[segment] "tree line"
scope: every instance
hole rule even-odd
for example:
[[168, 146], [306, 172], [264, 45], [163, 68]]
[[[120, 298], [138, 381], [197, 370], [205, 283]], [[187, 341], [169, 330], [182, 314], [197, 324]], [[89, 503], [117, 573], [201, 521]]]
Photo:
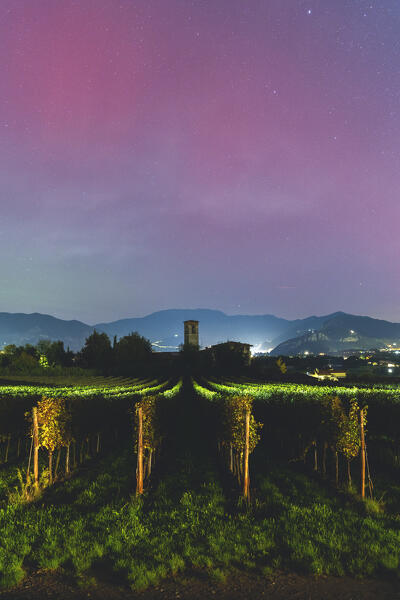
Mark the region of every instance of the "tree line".
[[131, 333], [119, 339], [115, 336], [112, 342], [106, 333], [101, 333], [94, 331], [86, 340], [81, 350], [75, 353], [70, 348], [65, 349], [63, 341], [40, 340], [36, 345], [28, 344], [21, 346], [11, 344], [4, 347], [0, 354], [0, 372], [11, 373], [31, 374], [45, 370], [60, 372], [66, 369], [77, 368], [93, 370], [104, 375], [124, 375], [129, 376], [142, 375], [150, 370], [152, 366], [152, 347], [150, 341], [136, 332]]

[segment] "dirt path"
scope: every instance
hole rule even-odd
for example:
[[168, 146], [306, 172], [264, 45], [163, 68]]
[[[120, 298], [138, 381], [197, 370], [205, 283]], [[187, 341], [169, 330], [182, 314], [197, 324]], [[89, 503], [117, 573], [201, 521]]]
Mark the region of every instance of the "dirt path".
[[16, 588], [0, 593], [0, 600], [173, 600], [203, 600], [213, 598], [225, 600], [242, 600], [264, 598], [274, 600], [400, 600], [400, 582], [377, 580], [362, 580], [349, 578], [321, 577], [317, 578], [281, 573], [269, 580], [242, 573], [235, 573], [223, 584], [213, 582], [205, 576], [191, 576], [165, 580], [162, 584], [142, 592], [131, 592], [129, 588], [100, 584], [93, 587], [81, 588], [62, 569], [52, 573], [39, 572], [27, 577], [21, 585]]

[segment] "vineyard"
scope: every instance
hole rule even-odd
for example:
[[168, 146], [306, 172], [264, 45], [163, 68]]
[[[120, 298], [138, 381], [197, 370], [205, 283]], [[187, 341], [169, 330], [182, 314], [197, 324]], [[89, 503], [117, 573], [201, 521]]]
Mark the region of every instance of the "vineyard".
[[5, 590], [21, 581], [29, 570], [66, 568], [82, 583], [115, 577], [134, 589], [143, 589], [167, 577], [189, 569], [208, 573], [214, 580], [223, 582], [233, 568], [268, 576], [281, 569], [320, 574], [367, 576], [398, 575], [400, 550], [400, 390], [394, 386], [349, 387], [259, 383], [228, 379], [135, 379], [92, 376], [72, 382], [68, 379], [3, 381], [0, 390], [0, 584]]

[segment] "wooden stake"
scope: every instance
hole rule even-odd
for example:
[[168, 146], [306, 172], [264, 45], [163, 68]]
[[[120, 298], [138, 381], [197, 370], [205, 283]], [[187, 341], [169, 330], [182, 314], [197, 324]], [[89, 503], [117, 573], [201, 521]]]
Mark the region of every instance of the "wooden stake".
[[350, 461], [347, 457], [347, 467], [348, 481], [348, 485], [350, 489], [352, 484], [351, 470], [351, 466]]
[[244, 463], [243, 492], [244, 499], [249, 500], [249, 437], [250, 415], [250, 410], [247, 408], [245, 416], [245, 440]]
[[49, 484], [52, 485], [53, 483], [53, 471], [52, 464], [53, 452], [49, 450], [48, 452], [49, 458]]
[[69, 443], [66, 448], [66, 452], [65, 467], [65, 472], [67, 476], [69, 473], [70, 467], [69, 469], [70, 455], [70, 443]]
[[57, 479], [57, 477], [59, 465], [60, 460], [61, 456], [61, 447], [59, 447], [57, 451], [56, 462], [55, 467], [54, 478]]
[[313, 442], [314, 448], [314, 471], [317, 472], [318, 470], [318, 455], [317, 442], [315, 441]]
[[361, 444], [361, 498], [364, 499], [365, 497], [365, 446], [364, 423], [364, 414], [363, 409], [360, 412], [360, 422]]
[[339, 452], [335, 451], [335, 477], [336, 487], [338, 487], [339, 483], [339, 466], [338, 457], [338, 453]]
[[7, 443], [6, 447], [5, 456], [4, 462], [7, 463], [8, 461], [9, 450], [10, 446], [11, 438], [11, 434], [8, 434], [7, 439]]
[[323, 477], [327, 476], [326, 475], [326, 458], [327, 442], [325, 441], [323, 445], [323, 450], [322, 465], [322, 469]]
[[37, 490], [39, 486], [39, 467], [38, 463], [39, 441], [39, 433], [37, 413], [37, 407], [32, 408], [33, 426], [33, 437], [34, 459], [33, 461], [34, 465], [34, 485]]
[[31, 462], [33, 446], [33, 438], [32, 436], [31, 441], [30, 450], [29, 455], [27, 471], [26, 480], [27, 485], [31, 484], [30, 483], [30, 478]]
[[138, 444], [137, 467], [137, 480], [136, 495], [140, 495], [143, 494], [143, 416], [142, 407], [139, 407], [138, 412]]

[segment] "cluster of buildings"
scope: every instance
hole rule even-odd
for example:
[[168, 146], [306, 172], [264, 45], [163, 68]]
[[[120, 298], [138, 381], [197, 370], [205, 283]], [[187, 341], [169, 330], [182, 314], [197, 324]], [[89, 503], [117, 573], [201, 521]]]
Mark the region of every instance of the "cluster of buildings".
[[[236, 355], [244, 365], [249, 365], [251, 360], [251, 344], [234, 341], [228, 341], [218, 344], [212, 345], [201, 350], [208, 355], [212, 362], [216, 362], [225, 355]], [[199, 349], [199, 321], [193, 320], [184, 321], [184, 346]]]

